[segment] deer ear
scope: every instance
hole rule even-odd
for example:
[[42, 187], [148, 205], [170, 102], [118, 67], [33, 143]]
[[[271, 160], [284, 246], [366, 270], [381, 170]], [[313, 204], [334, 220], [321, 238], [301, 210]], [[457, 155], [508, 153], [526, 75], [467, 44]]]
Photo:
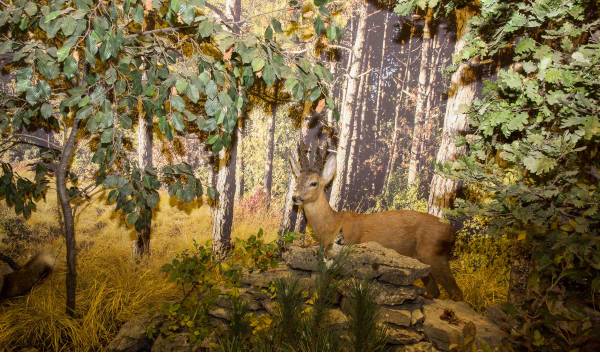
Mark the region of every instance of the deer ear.
[[326, 184], [328, 184], [333, 178], [335, 174], [337, 165], [336, 155], [335, 154], [331, 154], [327, 159], [321, 175]]
[[297, 155], [298, 154], [293, 151], [289, 154], [288, 159], [289, 163], [293, 174], [295, 178], [298, 178], [301, 172], [299, 164], [299, 160]]

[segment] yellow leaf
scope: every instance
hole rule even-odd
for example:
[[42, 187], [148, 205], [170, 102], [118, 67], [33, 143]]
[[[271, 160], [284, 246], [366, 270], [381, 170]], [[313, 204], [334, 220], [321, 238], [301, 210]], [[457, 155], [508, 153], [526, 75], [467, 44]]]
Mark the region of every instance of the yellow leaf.
[[518, 234], [517, 240], [518, 239], [520, 241], [524, 241], [526, 238], [526, 232], [522, 231]]

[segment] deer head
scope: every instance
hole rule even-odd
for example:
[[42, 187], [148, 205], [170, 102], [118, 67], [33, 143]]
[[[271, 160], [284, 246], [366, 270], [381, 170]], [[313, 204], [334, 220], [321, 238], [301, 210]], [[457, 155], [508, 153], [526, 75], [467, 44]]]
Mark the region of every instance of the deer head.
[[296, 180], [296, 186], [292, 198], [294, 204], [301, 205], [315, 202], [324, 191], [325, 187], [331, 182], [335, 174], [336, 168], [336, 158], [335, 154], [330, 154], [327, 158], [321, 173], [314, 169], [308, 168], [303, 168], [296, 153], [292, 153], [289, 158], [290, 165], [293, 174]]

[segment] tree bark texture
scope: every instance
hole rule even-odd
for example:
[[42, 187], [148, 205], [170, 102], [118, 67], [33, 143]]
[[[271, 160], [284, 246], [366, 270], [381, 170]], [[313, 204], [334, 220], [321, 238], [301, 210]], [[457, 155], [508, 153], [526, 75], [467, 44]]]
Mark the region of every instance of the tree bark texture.
[[[233, 214], [236, 189], [236, 168], [238, 153], [238, 133], [240, 121], [243, 113], [239, 111], [238, 118], [238, 123], [232, 135], [232, 139], [231, 144], [228, 150], [221, 150], [216, 158], [217, 167], [216, 178], [216, 190], [218, 195], [212, 215], [213, 220], [212, 231], [213, 252], [218, 256], [225, 256], [231, 248], [231, 234], [233, 223]], [[225, 14], [228, 19], [234, 22], [239, 23], [241, 16], [241, 0], [227, 0], [225, 4]], [[241, 86], [238, 85], [238, 92], [242, 93]]]
[[347, 164], [348, 160], [351, 134], [351, 130], [354, 122], [353, 115], [353, 110], [359, 83], [362, 57], [366, 34], [365, 32], [367, 16], [367, 1], [361, 1], [357, 16], [357, 30], [352, 49], [351, 63], [346, 84], [344, 98], [341, 104], [341, 110], [339, 136], [337, 151], [337, 172], [333, 183], [330, 201], [334, 209], [340, 210], [342, 205], [343, 200], [342, 195], [348, 171]]
[[432, 10], [428, 8], [424, 23], [421, 50], [421, 57], [415, 107], [414, 118], [413, 132], [410, 153], [410, 157], [408, 169], [407, 185], [413, 185], [417, 182], [420, 152], [419, 148], [422, 135], [425, 112], [426, 99], [426, 95], [428, 91], [428, 84], [431, 38], [430, 28], [432, 17]]
[[[273, 103], [271, 107], [271, 113], [268, 118], [266, 142], [265, 164], [265, 168], [263, 184], [264, 186], [266, 207], [270, 208], [272, 190], [273, 176], [273, 163], [274, 149], [275, 125], [277, 110], [277, 104]], [[277, 91], [275, 91], [275, 96], [277, 96]]]
[[76, 246], [74, 217], [67, 188], [67, 176], [72, 157], [75, 149], [75, 141], [79, 126], [79, 120], [75, 119], [74, 123], [63, 149], [56, 173], [56, 185], [58, 197], [62, 211], [66, 245], [67, 270], [66, 279], [66, 313], [70, 316], [75, 316], [76, 310], [76, 291], [77, 281], [76, 258]]
[[[140, 100], [138, 104], [138, 112], [139, 116], [138, 121], [138, 165], [141, 170], [145, 170], [153, 167], [152, 151], [153, 147], [153, 133], [152, 118], [147, 116], [144, 112], [143, 107]], [[143, 229], [137, 232], [137, 238], [133, 245], [133, 253], [134, 257], [141, 257], [146, 255], [150, 255], [150, 247], [151, 225], [152, 219], [150, 218]]]
[[[476, 74], [468, 64], [461, 64], [458, 69], [452, 74], [447, 100], [442, 133], [441, 143], [436, 156], [436, 164], [442, 164], [454, 160], [460, 155], [465, 153], [465, 147], [460, 147], [456, 146], [455, 142], [458, 136], [467, 130], [468, 122], [465, 112], [465, 108], [471, 104], [475, 96], [476, 90]], [[459, 181], [451, 179], [436, 173], [433, 177], [431, 182], [428, 201], [428, 212], [433, 215], [441, 217], [445, 208], [451, 207], [455, 198], [459, 185]], [[457, 28], [457, 40], [454, 50], [455, 54], [460, 52], [465, 44], [463, 30]]]
[[402, 151], [403, 143], [407, 136], [407, 125], [403, 109], [408, 98], [407, 89], [411, 80], [411, 74], [413, 41], [415, 30], [414, 25], [411, 29], [408, 43], [401, 49], [407, 48], [400, 52], [400, 58], [404, 63], [404, 69], [399, 72], [398, 82], [399, 86], [399, 95], [395, 105], [394, 118], [394, 128], [390, 150], [390, 155], [387, 166], [384, 187], [384, 191], [387, 195], [390, 191], [390, 184], [397, 170], [402, 164]]

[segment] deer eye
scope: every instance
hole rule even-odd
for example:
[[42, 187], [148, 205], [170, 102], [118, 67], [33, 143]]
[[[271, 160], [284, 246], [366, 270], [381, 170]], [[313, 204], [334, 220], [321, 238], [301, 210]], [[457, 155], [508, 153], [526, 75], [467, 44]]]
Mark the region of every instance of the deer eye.
[[318, 183], [315, 181], [312, 182], [308, 185], [311, 187], [316, 187]]

